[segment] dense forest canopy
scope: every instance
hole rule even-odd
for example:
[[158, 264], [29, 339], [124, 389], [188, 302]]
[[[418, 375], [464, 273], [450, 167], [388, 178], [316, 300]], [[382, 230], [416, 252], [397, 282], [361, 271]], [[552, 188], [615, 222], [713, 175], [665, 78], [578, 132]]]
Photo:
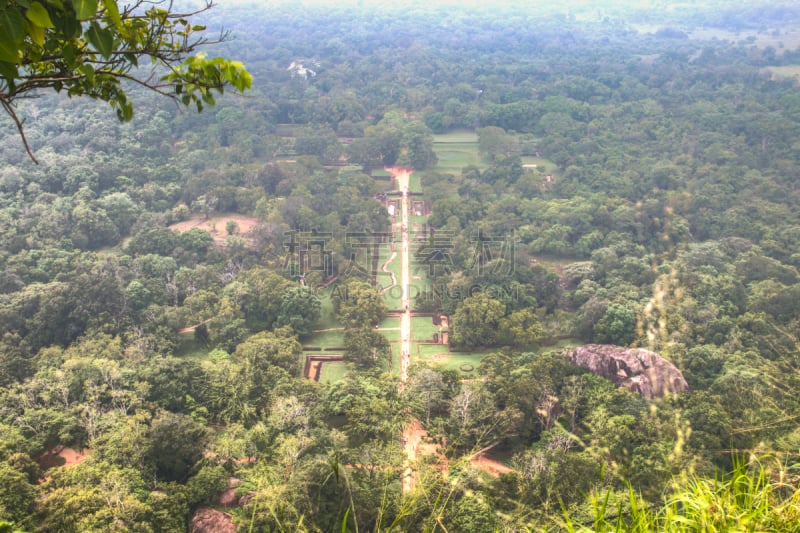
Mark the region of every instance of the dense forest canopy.
[[[107, 103], [56, 92], [14, 102], [38, 166], [27, 157], [14, 119], [0, 122], [0, 518], [19, 531], [181, 531], [213, 517], [217, 531], [521, 531], [581, 527], [624, 530], [640, 518], [657, 530], [670, 520], [706, 519], [724, 530], [748, 520], [766, 531], [798, 528], [800, 270], [800, 7], [790, 2], [717, 2], [515, 4], [411, 2], [403, 5], [227, 2], [196, 17], [211, 35], [230, 29], [229, 37], [209, 51], [244, 63], [253, 85], [244, 95], [227, 94], [198, 114], [135, 84], [123, 86], [136, 112], [123, 124]], [[586, 343], [648, 349], [679, 369], [689, 389], [652, 399], [572, 363], [571, 350]], [[742, 487], [724, 477], [731, 472], [751, 483], [749, 499], [728, 497]]]

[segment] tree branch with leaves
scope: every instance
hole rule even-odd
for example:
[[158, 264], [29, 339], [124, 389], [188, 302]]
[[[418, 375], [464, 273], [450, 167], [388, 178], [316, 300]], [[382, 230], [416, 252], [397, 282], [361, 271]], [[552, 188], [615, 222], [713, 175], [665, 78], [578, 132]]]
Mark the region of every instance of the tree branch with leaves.
[[229, 35], [225, 32], [214, 38], [206, 37], [204, 26], [193, 24], [190, 19], [214, 7], [213, 0], [205, 0], [200, 8], [186, 12], [176, 11], [172, 0], [135, 0], [121, 7], [117, 0], [6, 0], [0, 8], [0, 105], [14, 123], [32, 160], [37, 162], [24, 133], [24, 121], [17, 112], [17, 100], [37, 96], [47, 90], [66, 91], [69, 96], [86, 96], [108, 102], [115, 110], [121, 122], [131, 120], [133, 113], [133, 105], [126, 91], [126, 84], [135, 83], [187, 106], [194, 104], [199, 112], [206, 105], [215, 105], [214, 93], [223, 94], [227, 86], [241, 93], [252, 86], [252, 78], [241, 63], [223, 58], [208, 58], [199, 48], [224, 41]]

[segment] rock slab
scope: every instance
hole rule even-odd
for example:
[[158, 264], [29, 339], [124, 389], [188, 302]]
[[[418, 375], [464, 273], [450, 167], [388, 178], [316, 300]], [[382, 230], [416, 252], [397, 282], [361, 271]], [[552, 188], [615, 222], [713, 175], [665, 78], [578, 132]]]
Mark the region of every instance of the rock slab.
[[210, 508], [204, 507], [197, 510], [192, 519], [189, 529], [190, 533], [236, 533], [236, 527], [233, 522], [233, 515]]
[[575, 364], [609, 380], [618, 386], [622, 386], [648, 399], [661, 397], [668, 393], [678, 393], [688, 390], [688, 384], [679, 369], [655, 352], [638, 348], [633, 349], [613, 345], [589, 344], [574, 349], [569, 355], [570, 360]]

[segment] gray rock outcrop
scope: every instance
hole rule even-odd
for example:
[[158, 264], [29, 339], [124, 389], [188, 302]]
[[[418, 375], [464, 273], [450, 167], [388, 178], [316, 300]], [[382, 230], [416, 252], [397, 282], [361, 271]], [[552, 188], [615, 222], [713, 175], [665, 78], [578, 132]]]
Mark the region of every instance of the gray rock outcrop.
[[236, 495], [236, 487], [242, 482], [238, 478], [230, 477], [226, 489], [222, 493], [217, 500], [217, 504], [226, 508], [236, 506], [239, 498]]
[[236, 533], [236, 527], [233, 522], [233, 515], [223, 512], [208, 507], [198, 508], [193, 517], [189, 529], [190, 533]]
[[688, 384], [680, 371], [671, 363], [654, 352], [643, 349], [633, 349], [611, 345], [589, 344], [574, 349], [568, 357], [575, 364], [609, 380], [618, 386], [622, 386], [649, 399], [663, 396], [668, 393], [676, 393], [688, 390]]

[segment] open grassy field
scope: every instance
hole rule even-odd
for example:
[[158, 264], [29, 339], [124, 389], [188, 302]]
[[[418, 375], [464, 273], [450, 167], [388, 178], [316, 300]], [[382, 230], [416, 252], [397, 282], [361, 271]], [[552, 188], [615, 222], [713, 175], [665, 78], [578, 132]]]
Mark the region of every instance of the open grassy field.
[[[417, 345], [412, 356], [412, 361], [417, 361], [427, 363], [434, 366], [439, 366], [445, 369], [459, 372], [465, 377], [472, 377], [477, 375], [476, 371], [481, 360], [488, 352], [448, 352], [446, 346], [432, 345]], [[473, 370], [469, 370], [471, 366]]]
[[330, 166], [325, 168], [335, 168], [343, 172], [361, 172], [363, 169], [361, 165], [345, 165], [341, 166], [335, 165], [337, 166]]
[[794, 79], [796, 83], [800, 83], [800, 65], [786, 65], [782, 66], [772, 66], [763, 68], [762, 72], [770, 74], [772, 80], [775, 81], [782, 79]]
[[384, 334], [389, 340], [393, 340], [393, 337], [398, 336], [391, 332], [395, 330], [399, 331], [400, 325], [400, 317], [385, 317], [381, 322], [379, 326], [379, 330], [386, 330]]
[[391, 357], [391, 365], [392, 363], [391, 373], [399, 377], [401, 372], [401, 345], [400, 341], [399, 336], [395, 337], [390, 337]]
[[412, 276], [410, 292], [412, 309], [414, 309], [414, 303], [418, 297], [426, 298], [430, 298], [433, 291], [430, 280], [428, 278], [422, 271], [421, 279], [416, 279], [412, 278], [418, 274], [414, 272], [412, 267]]
[[337, 362], [326, 362], [321, 365], [320, 380], [321, 383], [334, 383], [342, 380], [348, 372], [350, 366], [349, 363], [336, 361]]
[[761, 49], [772, 47], [779, 55], [785, 50], [794, 50], [800, 47], [800, 28], [794, 28], [768, 29], [764, 31], [751, 31], [733, 32], [715, 28], [703, 28], [689, 32], [689, 38], [697, 40], [718, 40], [754, 46]]
[[474, 165], [480, 168], [485, 168], [487, 164], [479, 153], [477, 132], [469, 130], [456, 130], [447, 133], [434, 135], [433, 149], [437, 156], [438, 162], [435, 171], [454, 174], [459, 174], [465, 166]]
[[478, 153], [477, 144], [473, 147], [469, 145], [447, 145], [443, 146], [434, 144], [434, 150], [438, 158], [438, 162], [435, 170], [443, 173], [460, 174], [462, 169], [467, 166], [473, 165], [479, 168], [485, 168], [486, 165]]
[[521, 159], [523, 166], [530, 165], [536, 165], [536, 169], [547, 175], [547, 174], [557, 176], [558, 174], [558, 168], [555, 163], [545, 158], [532, 156], [522, 156]]
[[545, 254], [531, 254], [531, 259], [535, 260], [535, 264], [542, 266], [554, 272], [560, 272], [563, 267], [579, 260], [569, 257]]
[[554, 344], [542, 345], [539, 347], [538, 351], [543, 352], [557, 351], [570, 350], [575, 348], [585, 343], [581, 339], [573, 338], [569, 338], [560, 340]]
[[[467, 352], [448, 352], [447, 346], [418, 344], [413, 347], [412, 362], [420, 362], [450, 370], [458, 371], [464, 378], [477, 377], [477, 370], [483, 358], [494, 350]], [[542, 345], [535, 350], [538, 354], [552, 351], [561, 351], [577, 347], [583, 343], [580, 339], [570, 338], [561, 340], [551, 345]]]
[[343, 341], [343, 326], [336, 318], [331, 299], [332, 289], [330, 288], [320, 291], [319, 295], [321, 302], [321, 317], [311, 328], [316, 332], [301, 340], [304, 346], [317, 346], [321, 348], [340, 347]]
[[409, 223], [413, 231], [415, 223], [417, 225], [418, 231], [422, 231], [422, 225], [427, 224], [428, 220], [428, 216], [424, 215], [420, 215], [410, 214], [409, 217]]
[[412, 192], [421, 192], [421, 188], [420, 175], [418, 172], [415, 172], [410, 175], [409, 180], [409, 190]]
[[178, 344], [175, 350], [174, 354], [176, 357], [199, 361], [204, 360], [213, 349], [195, 341], [193, 331], [178, 333]]
[[[414, 341], [431, 341], [434, 334], [439, 332], [439, 326], [434, 325], [431, 317], [412, 317], [412, 337]], [[442, 348], [447, 349], [444, 346]]]
[[[378, 284], [377, 289], [385, 288], [390, 286], [393, 284], [392, 277], [390, 273], [394, 273], [395, 277], [399, 283], [400, 267], [400, 255], [398, 252], [393, 259], [392, 256], [392, 249], [388, 246], [382, 246], [379, 252], [378, 269], [377, 278]], [[391, 262], [386, 265], [386, 269], [390, 272], [383, 271], [383, 265], [387, 263], [391, 258]], [[400, 244], [395, 244], [395, 251], [396, 253]]]
[[[445, 134], [434, 135], [434, 141], [433, 148], [439, 160], [435, 170], [444, 173], [459, 174], [465, 166], [474, 165], [482, 170], [490, 166], [491, 162], [480, 153], [477, 132], [465, 130], [458, 130]], [[557, 175], [559, 169], [555, 163], [545, 158], [532, 156], [521, 156], [522, 165], [534, 165], [545, 174]]]
[[321, 348], [321, 349], [341, 347], [343, 344], [344, 328], [340, 328], [318, 331], [309, 336], [303, 343], [306, 346], [313, 346]]
[[458, 129], [442, 134], [434, 134], [434, 143], [473, 143], [477, 145], [478, 139], [478, 135], [474, 130], [462, 129]]

